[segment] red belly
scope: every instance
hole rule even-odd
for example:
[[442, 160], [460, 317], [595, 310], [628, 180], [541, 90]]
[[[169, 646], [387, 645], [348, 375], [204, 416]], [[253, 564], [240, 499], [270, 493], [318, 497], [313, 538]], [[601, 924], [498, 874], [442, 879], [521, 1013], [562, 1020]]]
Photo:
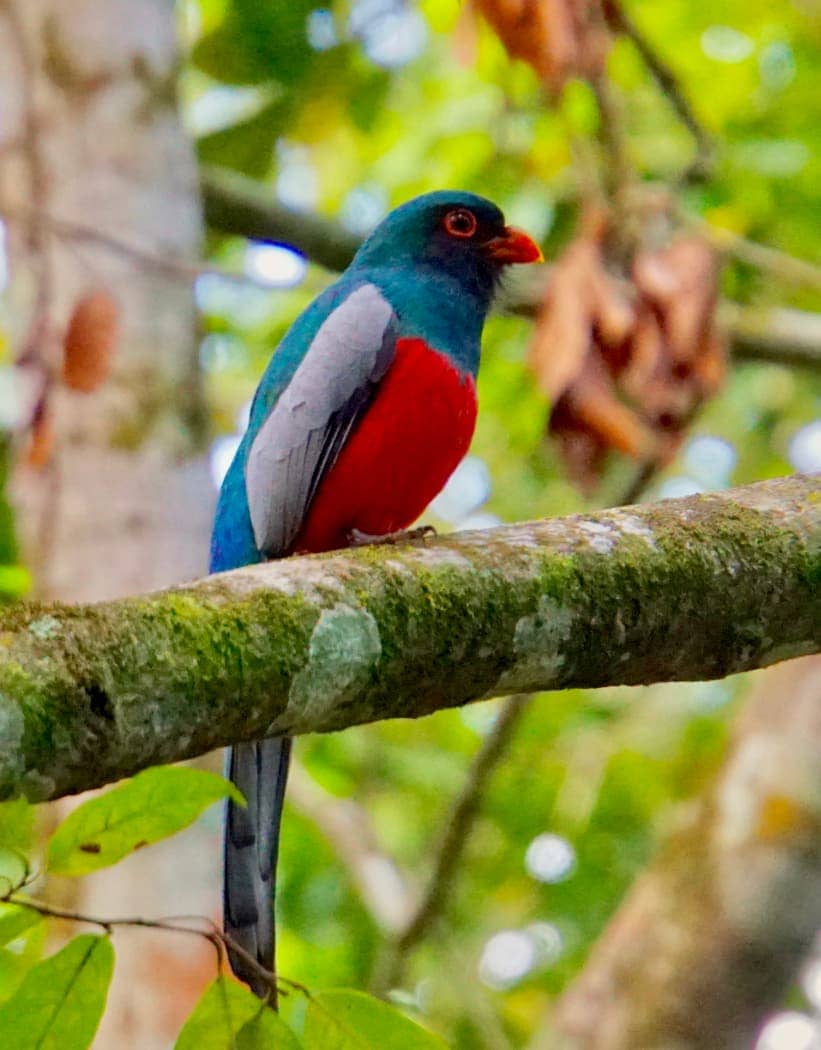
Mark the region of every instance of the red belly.
[[298, 552], [316, 552], [348, 546], [348, 534], [352, 528], [371, 535], [382, 535], [405, 528], [415, 521], [441, 489], [469, 448], [475, 425], [477, 406], [474, 378], [461, 372], [443, 355], [430, 349], [421, 339], [405, 339], [398, 341], [395, 359], [367, 412], [347, 442], [334, 465], [321, 484], [293, 549]]

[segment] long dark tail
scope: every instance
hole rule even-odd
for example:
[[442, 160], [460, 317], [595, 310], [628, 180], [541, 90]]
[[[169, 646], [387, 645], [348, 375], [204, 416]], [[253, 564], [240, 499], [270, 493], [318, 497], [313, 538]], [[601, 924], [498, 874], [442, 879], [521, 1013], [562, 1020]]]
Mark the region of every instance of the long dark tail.
[[[228, 755], [228, 775], [246, 797], [247, 809], [229, 801], [227, 806], [224, 846], [223, 920], [225, 932], [266, 969], [275, 973], [275, 912], [276, 872], [281, 818], [291, 750], [291, 738], [274, 738], [233, 746]], [[229, 951], [230, 964], [235, 974], [261, 998], [268, 997], [270, 988], [263, 978], [238, 953]]]

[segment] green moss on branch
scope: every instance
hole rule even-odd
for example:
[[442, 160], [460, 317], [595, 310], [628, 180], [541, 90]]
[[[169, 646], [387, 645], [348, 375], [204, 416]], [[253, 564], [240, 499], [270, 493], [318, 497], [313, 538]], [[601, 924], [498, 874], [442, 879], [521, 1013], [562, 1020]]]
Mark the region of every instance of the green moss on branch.
[[160, 762], [177, 760], [228, 743], [269, 734], [326, 731], [389, 717], [414, 717], [493, 695], [558, 688], [718, 677], [818, 650], [821, 630], [820, 490], [819, 481], [799, 476], [712, 495], [449, 537], [411, 547], [380, 547], [277, 562], [216, 576], [172, 591], [91, 606], [20, 606], [0, 618], [0, 796], [22, 792], [37, 800], [83, 790]]

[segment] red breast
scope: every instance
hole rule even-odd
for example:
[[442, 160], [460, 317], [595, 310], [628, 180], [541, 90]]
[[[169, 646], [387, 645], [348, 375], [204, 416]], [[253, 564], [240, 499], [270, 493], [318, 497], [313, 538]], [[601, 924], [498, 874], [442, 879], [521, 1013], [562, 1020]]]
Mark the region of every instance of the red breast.
[[384, 535], [410, 526], [441, 489], [470, 446], [478, 411], [474, 378], [458, 369], [444, 354], [432, 349], [422, 339], [399, 339], [395, 358], [368, 410], [344, 446], [336, 462], [322, 482], [293, 549], [297, 552], [316, 552], [348, 546], [347, 535], [353, 528], [370, 535]]

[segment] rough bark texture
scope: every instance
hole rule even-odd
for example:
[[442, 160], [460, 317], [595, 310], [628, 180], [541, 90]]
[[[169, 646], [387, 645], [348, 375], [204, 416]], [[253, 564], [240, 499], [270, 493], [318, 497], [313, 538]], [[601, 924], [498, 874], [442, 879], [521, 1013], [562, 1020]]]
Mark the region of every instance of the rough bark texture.
[[[3, 109], [0, 198], [10, 212], [11, 312], [19, 328], [17, 343], [35, 354], [24, 369], [38, 373], [43, 362], [59, 374], [61, 335], [73, 305], [85, 291], [104, 287], [117, 299], [122, 320], [112, 376], [92, 393], [77, 393], [57, 383], [49, 396], [57, 434], [54, 459], [49, 468], [19, 471], [16, 487], [21, 539], [37, 571], [38, 593], [68, 600], [95, 600], [167, 585], [203, 572], [213, 496], [201, 447], [204, 415], [199, 385], [195, 305], [190, 288], [96, 244], [57, 237], [41, 224], [40, 212], [152, 248], [159, 255], [196, 260], [200, 255], [201, 221], [195, 158], [176, 111], [177, 44], [173, 8], [166, 0], [142, 0], [137, 18], [132, 0], [6, 0], [0, 8], [0, 43], [5, 60], [0, 68]], [[42, 329], [33, 348], [31, 336], [39, 323]]]
[[177, 760], [229, 742], [269, 735], [329, 731], [384, 718], [418, 716], [488, 696], [548, 689], [719, 677], [819, 650], [821, 635], [821, 479], [798, 476], [715, 494], [455, 536], [411, 547], [380, 547], [279, 561], [209, 578], [186, 588], [86, 607], [43, 606], [14, 609], [0, 620], [0, 717], [5, 728], [0, 756], [0, 796], [20, 791], [37, 800], [96, 786], [154, 763]]
[[803, 957], [811, 948], [821, 921], [821, 663], [815, 657], [779, 666], [762, 677], [740, 719], [729, 755], [711, 790], [688, 807], [681, 825], [653, 864], [641, 875], [588, 959], [584, 971], [560, 1000], [551, 1024], [533, 1050], [748, 1050], [765, 1015], [780, 1005]]
[[[40, 595], [71, 601], [111, 598], [187, 580], [205, 571], [213, 494], [202, 443], [204, 414], [198, 377], [197, 323], [192, 288], [96, 242], [59, 235], [42, 220], [43, 213], [174, 259], [199, 260], [202, 227], [194, 151], [177, 114], [175, 95], [178, 61], [174, 5], [166, 0], [4, 0], [0, 5], [0, 90], [2, 97], [0, 200], [9, 215], [10, 313], [16, 325], [15, 344], [29, 356], [21, 372], [42, 379], [44, 368], [59, 376], [62, 333], [75, 300], [86, 291], [104, 288], [118, 300], [121, 322], [111, 377], [92, 393], [79, 393], [55, 383], [48, 398], [57, 437], [52, 463], [41, 469], [18, 469], [15, 490], [21, 539]], [[139, 944], [120, 954], [105, 1020], [94, 1044], [101, 1050], [156, 1050], [168, 1046], [209, 976], [212, 960], [207, 948], [190, 939], [144, 934]], [[49, 884], [49, 895], [82, 912], [216, 911], [218, 850], [215, 832], [196, 824], [176, 846], [161, 845], [155, 857], [136, 856], [127, 864], [66, 887]], [[171, 974], [176, 975], [173, 996], [162, 996]], [[177, 975], [197, 973], [185, 986]]]

